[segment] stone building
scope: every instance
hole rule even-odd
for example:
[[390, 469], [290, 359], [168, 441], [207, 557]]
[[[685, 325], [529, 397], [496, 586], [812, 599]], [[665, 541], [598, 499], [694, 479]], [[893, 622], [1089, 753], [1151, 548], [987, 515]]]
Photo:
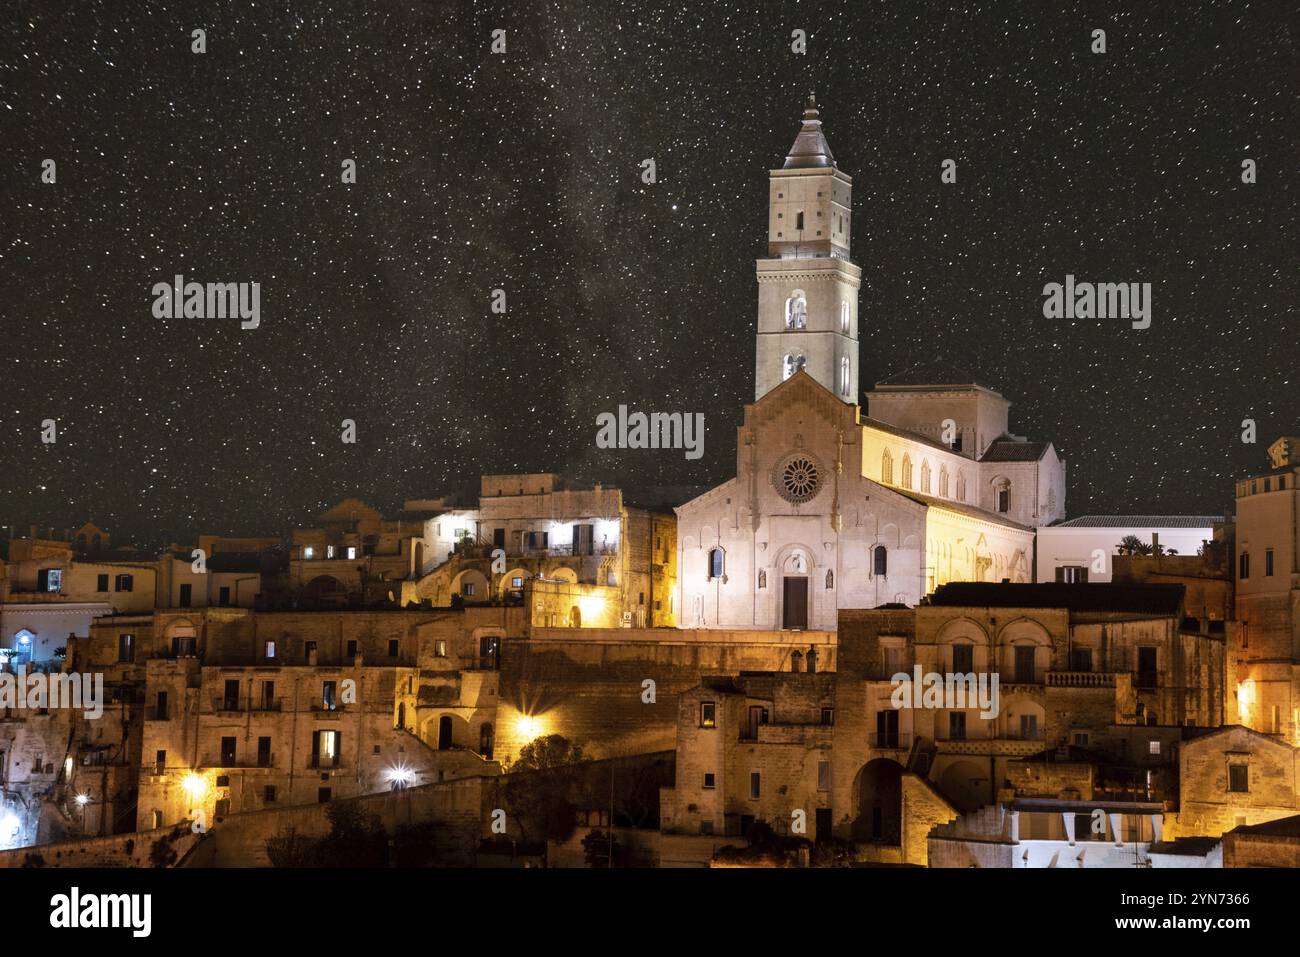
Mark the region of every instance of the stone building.
[[[482, 476], [478, 508], [449, 510], [427, 520], [425, 535], [426, 554], [434, 554], [433, 567], [411, 588], [410, 595], [438, 606], [489, 601], [524, 601], [525, 586], [534, 586], [532, 613], [541, 616], [537, 624], [549, 627], [669, 627], [676, 621], [676, 523], [671, 515], [629, 503], [617, 488], [573, 486], [555, 474]], [[574, 597], [571, 602], [560, 601], [565, 593]]]
[[1240, 726], [1225, 726], [1185, 744], [1180, 755], [1180, 791], [1177, 818], [1177, 834], [1184, 836], [1218, 837], [1235, 828], [1260, 824], [1294, 816], [1300, 811], [1300, 801], [1297, 796], [1297, 757], [1300, 751], [1281, 736], [1265, 734]]
[[1135, 539], [1155, 556], [1194, 558], [1199, 555], [1205, 543], [1216, 538], [1216, 531], [1224, 522], [1224, 516], [1186, 515], [1164, 516], [1140, 515], [1085, 515], [1038, 529], [1035, 580], [1043, 582], [1059, 581], [1072, 582], [1092, 581], [1107, 582], [1114, 580], [1116, 559], [1120, 556], [1119, 543], [1128, 537]]
[[[842, 612], [839, 633], [834, 750], [836, 822], [846, 835], [896, 841], [908, 823], [901, 803], [900, 774], [907, 771], [930, 783], [961, 813], [996, 804], [1028, 763], [1048, 749], [1083, 748], [1106, 754], [1086, 780], [1104, 778], [1117, 788], [1126, 780], [1146, 781], [1152, 761], [1167, 761], [1168, 741], [1182, 740], [1184, 725], [1216, 727], [1222, 720], [1224, 649], [1221, 637], [1181, 632], [1183, 590], [1176, 586], [950, 584], [940, 587], [928, 603], [915, 608], [885, 608]], [[978, 700], [942, 697], [930, 700], [908, 697], [896, 708], [893, 675], [915, 676], [920, 675], [998, 677], [998, 703], [989, 715]]]
[[1268, 450], [1270, 468], [1236, 482], [1235, 600], [1238, 629], [1234, 680], [1239, 723], [1256, 730], [1279, 735], [1292, 744], [1300, 744], [1300, 524], [1296, 523], [1300, 500], [1300, 437], [1279, 438]]
[[1035, 528], [1064, 517], [1065, 467], [1049, 442], [1030, 442], [1009, 432], [1009, 401], [961, 371], [920, 367], [878, 382], [867, 407], [859, 407], [858, 352], [862, 321], [858, 312], [859, 267], [850, 261], [851, 179], [837, 167], [822, 130], [818, 111], [811, 100], [798, 135], [782, 169], [770, 171], [768, 257], [757, 260], [758, 296], [755, 402], [746, 406], [737, 438], [736, 477], [678, 507], [680, 600], [677, 621], [681, 628], [834, 629], [840, 609], [916, 602], [946, 581], [1031, 581]]

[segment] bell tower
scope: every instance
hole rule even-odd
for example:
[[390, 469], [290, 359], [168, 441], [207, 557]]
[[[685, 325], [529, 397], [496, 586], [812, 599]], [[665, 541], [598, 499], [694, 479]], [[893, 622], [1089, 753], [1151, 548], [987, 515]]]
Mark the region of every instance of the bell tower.
[[759, 291], [755, 399], [761, 397], [802, 368], [846, 403], [858, 403], [858, 292], [862, 270], [850, 260], [851, 178], [838, 169], [822, 129], [814, 96], [809, 96], [798, 135], [781, 169], [769, 171], [769, 225], [767, 257], [756, 260]]

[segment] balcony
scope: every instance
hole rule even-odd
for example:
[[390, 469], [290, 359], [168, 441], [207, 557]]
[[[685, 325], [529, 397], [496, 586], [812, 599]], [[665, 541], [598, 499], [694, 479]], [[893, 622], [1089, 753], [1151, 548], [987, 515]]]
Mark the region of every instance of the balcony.
[[1086, 672], [1076, 671], [1053, 671], [1047, 673], [1047, 686], [1052, 687], [1097, 688], [1115, 687], [1115, 673]]
[[211, 700], [213, 713], [237, 713], [245, 710], [237, 699], [233, 699], [222, 696], [214, 696]]

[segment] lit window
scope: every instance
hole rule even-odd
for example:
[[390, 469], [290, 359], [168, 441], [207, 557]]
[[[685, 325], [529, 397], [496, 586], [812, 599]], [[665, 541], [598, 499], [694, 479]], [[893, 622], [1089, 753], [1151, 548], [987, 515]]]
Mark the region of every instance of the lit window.
[[356, 557], [356, 547], [347, 547], [347, 560], [354, 560]]
[[786, 301], [785, 318], [786, 329], [801, 330], [806, 328], [807, 314], [807, 303], [802, 294], [797, 292]]
[[716, 702], [701, 702], [701, 719], [700, 723], [703, 728], [716, 728]]
[[306, 546], [304, 550], [304, 559], [312, 559], [314, 556], [314, 548], [310, 546]]
[[335, 547], [331, 545], [326, 547], [326, 555], [327, 559], [333, 559], [335, 556]]

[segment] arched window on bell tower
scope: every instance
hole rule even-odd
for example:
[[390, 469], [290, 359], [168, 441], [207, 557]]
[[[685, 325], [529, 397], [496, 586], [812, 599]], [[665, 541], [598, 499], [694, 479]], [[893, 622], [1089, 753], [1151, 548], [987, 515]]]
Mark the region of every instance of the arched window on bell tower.
[[850, 361], [848, 357], [841, 357], [840, 382], [840, 392], [843, 397], [848, 398], [850, 394]]
[[805, 367], [806, 360], [803, 355], [787, 354], [784, 358], [784, 362], [783, 381], [790, 378]]
[[844, 335], [849, 335], [850, 329], [850, 308], [848, 302], [842, 300], [840, 315], [840, 332]]
[[804, 291], [796, 289], [786, 301], [785, 314], [785, 324], [787, 330], [805, 330], [807, 325], [807, 303]]

